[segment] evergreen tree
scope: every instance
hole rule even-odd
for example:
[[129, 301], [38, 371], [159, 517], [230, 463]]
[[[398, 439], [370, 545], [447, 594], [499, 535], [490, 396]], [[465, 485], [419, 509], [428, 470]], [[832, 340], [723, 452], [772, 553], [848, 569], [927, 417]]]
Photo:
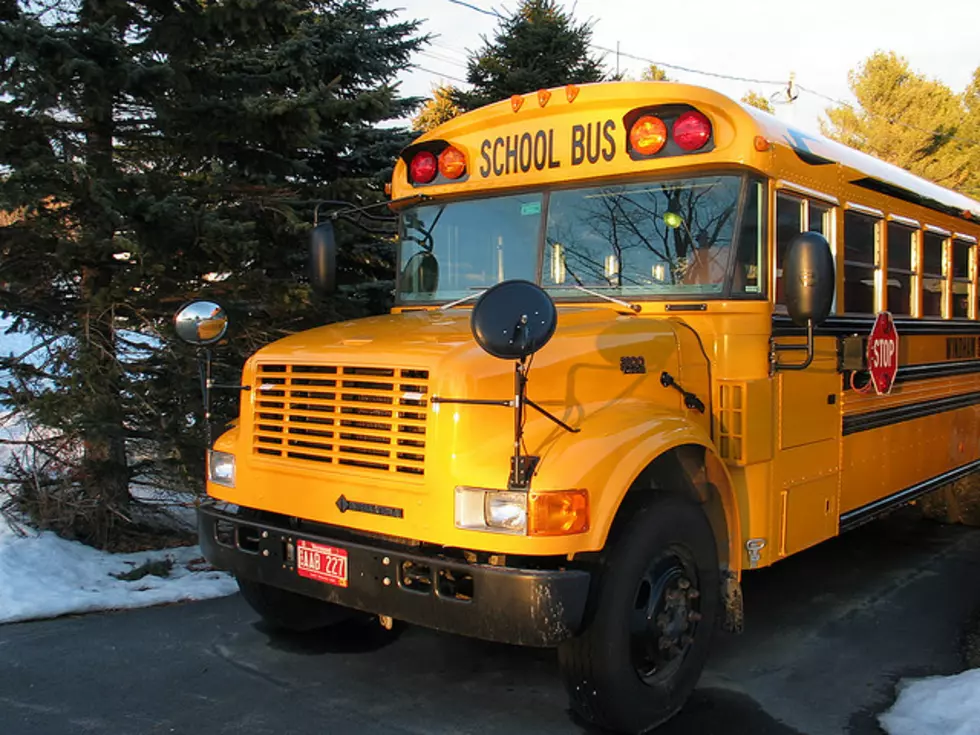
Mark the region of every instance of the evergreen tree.
[[[308, 288], [296, 277], [305, 270], [305, 237], [317, 199], [381, 200], [380, 185], [408, 131], [377, 124], [407, 116], [417, 101], [401, 98], [391, 82], [423, 41], [415, 23], [397, 23], [372, 0], [291, 0], [188, 3], [177, 0], [81, 0], [75, 4], [2, 3], [0, 30], [0, 211], [21, 213], [0, 228], [0, 314], [13, 318], [13, 330], [31, 333], [39, 347], [29, 358], [0, 362], [11, 378], [0, 391], [0, 405], [49, 430], [42, 451], [58, 459], [33, 487], [35, 512], [47, 503], [82, 510], [61, 528], [95, 544], [106, 545], [119, 518], [127, 517], [131, 484], [175, 475], [196, 481], [202, 470], [199, 397], [192, 351], [168, 343], [170, 315], [183, 301], [202, 294], [222, 301], [241, 319], [238, 337], [225, 354], [232, 383], [243, 352], [311, 321], [362, 313], [372, 306], [364, 299], [337, 299], [312, 312]], [[383, 294], [391, 265], [389, 252], [362, 238], [349, 243], [340, 274], [351, 284], [376, 284], [360, 293]]]
[[459, 93], [451, 86], [443, 84], [433, 88], [433, 96], [427, 100], [412, 121], [412, 129], [419, 132], [426, 132], [452, 119], [464, 111], [455, 103], [453, 97]]
[[493, 42], [483, 37], [483, 48], [469, 56], [467, 78], [473, 90], [458, 92], [453, 98], [465, 111], [520, 94], [550, 87], [603, 81], [606, 77], [602, 61], [589, 53], [593, 27], [590, 22], [579, 23], [554, 0], [522, 0], [516, 11], [499, 22]]
[[741, 102], [771, 114], [775, 113], [774, 108], [769, 98], [754, 90], [750, 90], [741, 97]]
[[847, 145], [899, 166], [942, 185], [952, 188], [969, 187], [977, 155], [976, 146], [963, 141], [969, 132], [969, 123], [962, 97], [953, 93], [946, 85], [912, 71], [907, 60], [892, 53], [876, 52], [856, 70], [849, 73], [849, 84], [857, 102], [857, 106], [839, 105], [826, 110], [827, 120], [820, 123], [825, 134]]

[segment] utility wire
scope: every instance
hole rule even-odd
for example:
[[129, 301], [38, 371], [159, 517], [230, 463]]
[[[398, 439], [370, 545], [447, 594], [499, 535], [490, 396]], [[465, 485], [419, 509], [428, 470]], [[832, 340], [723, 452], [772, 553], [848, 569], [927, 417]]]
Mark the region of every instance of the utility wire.
[[436, 39], [430, 42], [433, 47], [441, 49], [464, 60], [466, 59], [469, 52], [466, 48], [458, 47], [441, 42], [443, 37], [436, 35]]
[[[777, 86], [785, 86], [786, 82], [782, 80], [759, 79], [708, 71], [650, 59], [625, 52], [621, 50], [609, 48], [595, 44], [589, 44], [595, 50], [662, 67], [694, 74], [744, 83]], [[848, 107], [856, 112], [883, 119], [894, 125], [934, 137], [944, 137], [942, 131], [930, 130], [908, 124], [889, 116], [867, 110], [796, 83], [795, 88], [802, 92], [815, 96], [839, 106]], [[503, 18], [496, 10], [488, 10], [463, 0], [448, 0], [446, 1], [492, 17]], [[948, 140], [980, 146], [980, 141], [958, 136], [945, 136]]]
[[607, 53], [617, 54], [630, 59], [671, 69], [718, 78], [755, 84], [772, 85], [784, 86], [786, 84], [785, 80], [768, 80], [749, 78], [701, 70], [669, 63], [654, 60], [594, 44], [591, 44], [592, 48]]
[[[593, 49], [606, 53], [616, 54], [630, 59], [690, 73], [749, 83], [781, 86], [786, 84], [784, 80], [767, 80], [748, 78], [701, 70], [674, 64], [656, 61], [621, 51], [594, 44], [590, 44]], [[496, 10], [488, 10], [464, 0], [447, 0], [449, 3], [463, 7], [488, 16], [503, 18]]]
[[437, 71], [415, 64], [414, 67], [420, 71], [445, 79], [448, 79], [460, 83], [465, 84], [469, 83], [466, 80], [452, 75]]
[[435, 53], [426, 51], [418, 51], [419, 54], [427, 57], [435, 61], [453, 66], [456, 66], [465, 69], [469, 68], [465, 62], [464, 62], [450, 58], [450, 57]]
[[486, 9], [462, 0], [446, 0], [452, 4], [458, 5], [492, 17], [503, 19], [503, 17], [500, 13], [493, 9], [488, 10]]

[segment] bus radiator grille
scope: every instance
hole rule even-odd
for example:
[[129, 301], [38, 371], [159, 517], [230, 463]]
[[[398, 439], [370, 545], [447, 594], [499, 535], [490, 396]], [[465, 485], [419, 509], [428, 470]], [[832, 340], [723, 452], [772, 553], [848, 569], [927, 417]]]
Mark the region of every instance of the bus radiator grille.
[[424, 473], [429, 371], [407, 368], [384, 368], [372, 367], [259, 363], [256, 369], [256, 394], [253, 401], [253, 452], [258, 455], [370, 471], [421, 477]]

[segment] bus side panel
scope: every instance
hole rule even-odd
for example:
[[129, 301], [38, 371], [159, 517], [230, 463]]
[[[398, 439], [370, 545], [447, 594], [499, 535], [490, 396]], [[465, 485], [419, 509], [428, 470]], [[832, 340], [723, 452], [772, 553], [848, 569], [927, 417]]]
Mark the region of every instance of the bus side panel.
[[[838, 514], [840, 439], [840, 375], [837, 368], [836, 339], [818, 338], [815, 345], [815, 359], [806, 370], [778, 372], [778, 438], [772, 466], [772, 499], [775, 515], [771, 536], [776, 546], [775, 558], [784, 557], [836, 535], [838, 527]], [[802, 352], [783, 352], [779, 360], [785, 364], [799, 363]], [[779, 339], [780, 344], [800, 343], [799, 339]]]

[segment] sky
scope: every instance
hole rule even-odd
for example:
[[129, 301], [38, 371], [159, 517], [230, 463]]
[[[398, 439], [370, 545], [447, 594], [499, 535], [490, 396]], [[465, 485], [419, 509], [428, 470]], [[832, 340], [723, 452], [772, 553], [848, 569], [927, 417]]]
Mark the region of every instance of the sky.
[[[574, 11], [575, 19], [594, 21], [593, 45], [620, 50], [619, 68], [637, 79], [647, 63], [627, 58], [626, 54], [660, 62], [673, 80], [710, 87], [739, 99], [749, 88], [783, 101], [790, 74], [795, 72], [796, 84], [835, 99], [851, 101], [846, 75], [877, 49], [892, 50], [907, 58], [915, 71], [941, 80], [957, 92], [965, 89], [980, 61], [980, 0], [822, 0], [807, 3], [788, 0], [564, 0], [564, 8]], [[403, 94], [426, 96], [439, 81], [457, 84], [466, 77], [466, 54], [482, 46], [481, 35], [493, 36], [497, 18], [446, 0], [378, 0], [381, 6], [398, 10], [398, 18], [423, 20], [421, 30], [434, 36], [431, 44], [414, 61], [416, 67], [401, 74]], [[811, 93], [801, 92], [793, 104], [777, 104], [777, 115], [808, 131], [818, 132], [818, 119], [830, 102]], [[517, 0], [465, 0], [472, 6], [505, 14], [518, 6]], [[751, 79], [780, 81], [776, 84], [745, 83], [668, 68], [667, 64]], [[605, 60], [610, 69], [616, 69], [616, 53], [606, 53]]]

